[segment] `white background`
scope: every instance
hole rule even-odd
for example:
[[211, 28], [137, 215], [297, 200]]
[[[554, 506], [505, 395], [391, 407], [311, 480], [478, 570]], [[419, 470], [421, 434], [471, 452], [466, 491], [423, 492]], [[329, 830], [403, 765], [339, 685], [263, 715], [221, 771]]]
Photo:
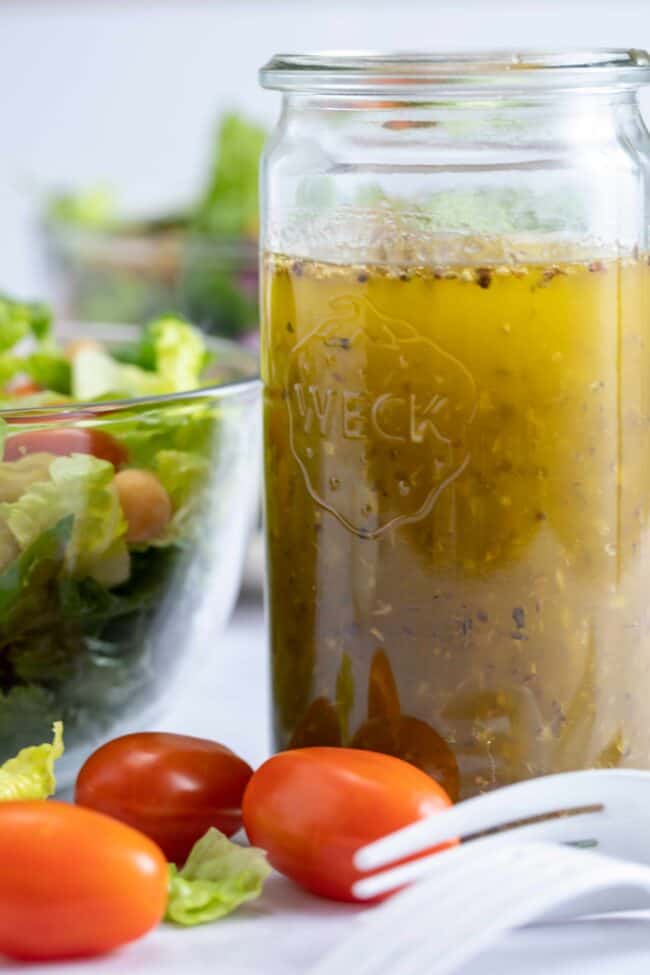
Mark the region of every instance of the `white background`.
[[[36, 296], [42, 286], [34, 241], [34, 221], [41, 195], [50, 187], [113, 182], [128, 209], [141, 212], [187, 199], [201, 175], [216, 114], [225, 107], [242, 107], [270, 123], [278, 106], [277, 96], [257, 89], [256, 69], [275, 51], [351, 48], [436, 49], [493, 47], [621, 46], [650, 47], [650, 0], [457, 0], [451, 3], [429, 0], [291, 0], [0, 0], [0, 287]], [[163, 928], [125, 953], [89, 964], [56, 966], [51, 972], [96, 975], [196, 975], [216, 971], [229, 975], [304, 975], [309, 963], [353, 927], [354, 913], [299, 895], [285, 882], [277, 881], [253, 911], [256, 921], [244, 915], [189, 933]], [[267, 656], [259, 606], [241, 608], [229, 631], [219, 638], [201, 676], [201, 689], [181, 713], [169, 716], [169, 728], [222, 738], [256, 765], [269, 750]], [[648, 919], [610, 921], [518, 932], [462, 972], [467, 975], [640, 975], [649, 971]], [[18, 970], [0, 962], [0, 971]]]
[[277, 96], [257, 88], [257, 69], [273, 52], [340, 48], [433, 49], [493, 47], [650, 46], [650, 0], [442, 0], [122, 0], [0, 0], [0, 288], [35, 295], [43, 286], [34, 244], [34, 219], [42, 193], [53, 187], [113, 182], [127, 209], [140, 212], [186, 200], [200, 179], [216, 114], [227, 106], [241, 107], [271, 123], [279, 103]]

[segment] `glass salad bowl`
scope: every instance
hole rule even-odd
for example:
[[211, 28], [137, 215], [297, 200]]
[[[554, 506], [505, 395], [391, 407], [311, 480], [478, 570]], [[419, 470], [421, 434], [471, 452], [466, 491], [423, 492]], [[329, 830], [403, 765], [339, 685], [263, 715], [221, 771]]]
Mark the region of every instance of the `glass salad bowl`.
[[255, 345], [258, 333], [258, 173], [260, 156], [267, 135], [263, 127], [237, 112], [227, 112], [220, 117], [204, 177], [195, 195], [181, 210], [137, 217], [122, 214], [113, 193], [107, 186], [54, 192], [44, 200], [40, 223], [42, 252], [56, 305], [62, 316], [90, 322], [103, 321], [140, 322], [171, 310], [184, 315], [207, 333]]
[[109, 320], [135, 322], [171, 310], [186, 315], [207, 333], [255, 345], [258, 331], [258, 252], [256, 240], [244, 238], [217, 238], [176, 227], [154, 227], [82, 228], [50, 222], [43, 227], [43, 249], [48, 274], [57, 306], [64, 316], [92, 322]]
[[[66, 749], [58, 777], [61, 785], [69, 784], [86, 755], [103, 739], [152, 725], [171, 700], [177, 700], [185, 681], [226, 622], [238, 591], [247, 541], [257, 511], [259, 396], [254, 355], [227, 341], [198, 339], [205, 353], [199, 386], [186, 392], [160, 393], [154, 390], [165, 387], [154, 367], [177, 373], [177, 384], [188, 367], [194, 333], [186, 324], [189, 341], [169, 342], [176, 326], [143, 336], [140, 327], [68, 325], [56, 331], [69, 355], [53, 354], [41, 334], [37, 350], [24, 357], [30, 373], [12, 382], [13, 397], [0, 403], [3, 458], [0, 464], [0, 762], [30, 743], [48, 739], [54, 719], [64, 721]], [[66, 384], [56, 370], [75, 373], [73, 396], [48, 392]], [[119, 394], [129, 387], [141, 387], [140, 396]], [[47, 375], [50, 381], [33, 383], [34, 373]], [[136, 364], [151, 356], [148, 370]]]

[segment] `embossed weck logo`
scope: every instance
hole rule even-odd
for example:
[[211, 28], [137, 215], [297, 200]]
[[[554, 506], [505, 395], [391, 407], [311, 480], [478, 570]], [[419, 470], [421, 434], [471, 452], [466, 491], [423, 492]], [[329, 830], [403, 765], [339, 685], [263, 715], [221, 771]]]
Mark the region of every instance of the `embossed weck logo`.
[[465, 366], [438, 346], [433, 339], [406, 322], [386, 317], [365, 298], [337, 298], [330, 303], [332, 316], [294, 346], [289, 363], [286, 394], [288, 402], [292, 451], [304, 474], [306, 486], [315, 501], [341, 521], [350, 530], [366, 538], [375, 538], [396, 524], [415, 521], [429, 513], [441, 491], [463, 472], [469, 461], [467, 431], [476, 411], [477, 395], [475, 382]]

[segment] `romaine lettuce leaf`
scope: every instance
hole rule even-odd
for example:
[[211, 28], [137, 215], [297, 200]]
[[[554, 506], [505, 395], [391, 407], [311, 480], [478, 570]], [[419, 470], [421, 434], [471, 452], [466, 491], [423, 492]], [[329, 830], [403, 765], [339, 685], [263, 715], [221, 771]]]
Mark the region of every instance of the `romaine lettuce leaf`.
[[53, 194], [48, 201], [46, 215], [47, 219], [54, 223], [62, 223], [84, 228], [110, 228], [115, 221], [116, 206], [113, 191], [109, 186], [99, 185], [90, 188], [74, 192], [70, 191]]
[[223, 115], [217, 135], [215, 154], [208, 184], [195, 210], [194, 221], [197, 230], [203, 233], [236, 237], [244, 235], [254, 236], [257, 232], [258, 220], [258, 200], [259, 162], [266, 138], [266, 132], [261, 127], [234, 113]]
[[167, 385], [169, 392], [183, 392], [192, 390], [200, 386], [202, 372], [206, 364], [206, 345], [200, 332], [188, 323], [176, 317], [164, 317], [153, 322], [147, 327], [153, 346], [156, 372]]
[[51, 744], [44, 744], [23, 748], [17, 756], [5, 762], [0, 768], [0, 801], [17, 800], [36, 800], [45, 799], [54, 794], [56, 787], [54, 771], [54, 763], [63, 753], [63, 724], [58, 720], [53, 726], [54, 738]]
[[232, 842], [217, 829], [211, 828], [194, 846], [183, 868], [179, 871], [173, 863], [169, 867], [169, 886], [168, 901], [165, 919], [180, 925], [189, 926], [206, 923], [222, 917], [234, 911], [238, 906], [259, 896], [265, 880], [271, 871], [264, 852], [256, 848], [240, 846]]
[[189, 452], [170, 450], [159, 451], [156, 460], [156, 473], [169, 495], [172, 503], [173, 515], [163, 538], [156, 541], [158, 546], [175, 542], [182, 544], [184, 539], [192, 538], [193, 528], [198, 528], [197, 514], [200, 507], [206, 499], [205, 489], [209, 472], [209, 465], [206, 458]]
[[135, 365], [120, 363], [106, 351], [101, 349], [87, 348], [80, 351], [75, 358], [72, 368], [71, 387], [73, 398], [82, 401], [96, 401], [108, 398], [120, 398], [154, 396], [174, 392], [168, 386], [165, 380], [155, 373], [144, 370]]
[[71, 577], [66, 570], [64, 556], [74, 528], [74, 514], [43, 533], [0, 574], [0, 657], [5, 691], [0, 692], [0, 755], [10, 755], [22, 747], [43, 739], [53, 720], [63, 719], [72, 741], [81, 741], [97, 734], [98, 727], [108, 731], [127, 706], [133, 710], [149, 698], [153, 647], [156, 636], [152, 621], [160, 609], [163, 594], [169, 591], [178, 564], [179, 550], [175, 546], [130, 553], [130, 577], [120, 585], [110, 589], [91, 578]]
[[[50, 464], [50, 480], [31, 484], [16, 502], [0, 504], [0, 518], [5, 518], [8, 526], [22, 549], [27, 549], [44, 533], [70, 514], [74, 516], [72, 534], [65, 551], [65, 562], [68, 572], [75, 575], [101, 579], [102, 561], [108, 551], [115, 553], [115, 545], [125, 536], [126, 524], [113, 482], [114, 468], [109, 462], [84, 454], [76, 454], [68, 457], [58, 457]], [[116, 584], [128, 576], [128, 561], [122, 578], [111, 583]]]
[[71, 393], [71, 363], [55, 346], [40, 348], [28, 356], [23, 361], [23, 370], [32, 380], [44, 389], [58, 394], [67, 395]]
[[[56, 392], [66, 392], [65, 361], [51, 342], [50, 336], [52, 321], [52, 315], [50, 310], [45, 304], [20, 302], [0, 294], [0, 386], [6, 386], [15, 377], [26, 374], [41, 386], [50, 388]], [[29, 336], [36, 340], [37, 349], [32, 355], [20, 355], [20, 342]]]
[[156, 470], [159, 453], [170, 450], [191, 453], [209, 460], [212, 456], [214, 440], [218, 432], [218, 418], [216, 409], [213, 403], [198, 399], [166, 405], [161, 408], [154, 406], [146, 409], [138, 408], [115, 416], [111, 423], [111, 434], [127, 449], [131, 465]]
[[194, 512], [196, 506], [200, 501], [207, 479], [210, 467], [207, 458], [181, 450], [160, 450], [156, 458], [156, 471], [161, 483], [171, 499], [174, 515], [172, 520], [179, 528], [179, 522], [185, 522]]
[[23, 455], [14, 461], [0, 462], [0, 502], [16, 502], [27, 489], [35, 482], [49, 480], [51, 464], [56, 455], [43, 451]]
[[7, 386], [14, 377], [18, 376], [23, 370], [23, 360], [19, 357], [9, 352], [0, 352], [0, 386]]
[[156, 456], [156, 472], [160, 480], [170, 497], [175, 512], [184, 507], [191, 499], [195, 497], [205, 482], [209, 469], [208, 461], [203, 457], [190, 452], [174, 450], [161, 450]]
[[42, 617], [42, 591], [51, 589], [51, 581], [60, 571], [63, 561], [65, 549], [71, 538], [74, 520], [71, 515], [43, 531], [0, 575], [0, 638], [18, 635], [21, 627], [20, 618], [32, 623]]
[[50, 310], [46, 305], [39, 303], [20, 302], [0, 293], [0, 352], [5, 352], [13, 347], [22, 339], [30, 334], [41, 341], [49, 335], [52, 322], [52, 315]]
[[101, 349], [85, 348], [76, 357], [72, 368], [71, 393], [76, 399], [90, 401], [107, 398], [155, 396], [190, 391], [200, 386], [202, 373], [209, 358], [204, 340], [200, 332], [182, 319], [169, 316], [152, 321], [144, 330], [139, 345], [128, 362]]

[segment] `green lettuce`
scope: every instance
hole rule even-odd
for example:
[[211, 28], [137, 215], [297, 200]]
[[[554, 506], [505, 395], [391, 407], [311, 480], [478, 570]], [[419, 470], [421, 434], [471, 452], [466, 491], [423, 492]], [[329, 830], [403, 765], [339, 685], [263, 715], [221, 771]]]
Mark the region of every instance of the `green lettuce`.
[[[78, 454], [68, 457], [58, 457], [50, 464], [50, 480], [32, 483], [18, 500], [12, 503], [6, 502], [0, 504], [0, 514], [23, 550], [27, 549], [45, 532], [70, 515], [74, 516], [73, 530], [65, 552], [66, 569], [73, 575], [88, 576], [114, 585], [128, 576], [128, 558], [124, 561], [126, 546], [124, 539], [126, 526], [118, 496], [113, 484], [114, 470], [110, 463], [90, 455]], [[105, 580], [103, 574], [107, 570], [113, 570], [115, 561], [121, 560], [123, 564], [122, 577]]]
[[220, 918], [234, 911], [238, 906], [259, 896], [265, 880], [271, 871], [264, 852], [256, 848], [238, 846], [216, 829], [211, 828], [194, 846], [183, 868], [179, 871], [174, 864], [169, 864], [169, 886], [168, 901], [165, 919], [179, 925], [190, 926], [209, 922]]
[[257, 233], [259, 203], [258, 199], [259, 163], [267, 134], [264, 129], [235, 113], [228, 113], [222, 118], [217, 135], [215, 155], [208, 184], [195, 210], [194, 223], [196, 229], [202, 233], [235, 237], [246, 235], [253, 236]]
[[96, 186], [81, 191], [73, 192], [60, 192], [52, 195], [48, 202], [46, 215], [49, 222], [67, 224], [81, 228], [109, 228], [114, 221], [115, 217], [115, 203], [113, 191], [108, 186]]
[[208, 463], [212, 456], [214, 440], [218, 433], [218, 415], [213, 403], [198, 399], [167, 404], [162, 409], [155, 406], [145, 410], [141, 407], [122, 412], [111, 421], [110, 433], [127, 449], [131, 465], [156, 470], [159, 454], [164, 451], [176, 451], [195, 454], [204, 457]]
[[208, 355], [203, 337], [197, 329], [181, 319], [170, 316], [158, 319], [148, 325], [135, 349], [130, 351], [128, 357], [122, 352], [114, 356], [105, 350], [89, 348], [81, 351], [75, 359], [72, 369], [71, 387], [73, 397], [78, 400], [91, 401], [109, 398], [155, 396], [190, 391], [201, 386], [201, 375], [208, 361]]
[[28, 626], [38, 619], [42, 611], [42, 592], [50, 590], [52, 581], [59, 572], [63, 561], [65, 549], [70, 540], [74, 520], [71, 515], [43, 532], [14, 560], [0, 574], [0, 641], [17, 636], [23, 625]]
[[71, 365], [68, 359], [54, 346], [47, 345], [25, 357], [22, 363], [22, 369], [31, 379], [45, 390], [65, 395], [70, 394], [71, 384]]
[[23, 371], [22, 359], [8, 352], [0, 352], [0, 386], [5, 386]]
[[183, 508], [197, 495], [204, 483], [208, 473], [209, 465], [206, 458], [190, 452], [174, 450], [162, 450], [157, 454], [155, 467], [159, 478], [169, 495], [175, 512]]
[[11, 298], [6, 295], [0, 294], [0, 352], [5, 352], [13, 347], [22, 339], [32, 334], [38, 340], [44, 340], [50, 333], [52, 322], [52, 313], [46, 305], [35, 302], [21, 302]]
[[43, 744], [22, 749], [17, 756], [6, 761], [0, 768], [0, 801], [17, 800], [38, 800], [45, 799], [54, 794], [56, 787], [54, 771], [54, 763], [63, 753], [63, 724], [58, 720], [53, 727], [54, 737], [51, 744]]
[[[48, 306], [35, 302], [22, 302], [0, 294], [0, 385], [6, 386], [15, 376], [26, 375], [44, 387], [59, 392], [66, 392], [66, 362], [51, 342], [52, 314]], [[26, 355], [19, 354], [21, 342], [29, 337], [36, 342], [36, 351]]]
[[192, 538], [192, 525], [199, 526], [196, 517], [198, 510], [205, 499], [205, 488], [209, 472], [209, 464], [206, 458], [189, 452], [170, 450], [164, 450], [159, 452], [156, 458], [155, 471], [170, 497], [174, 513], [162, 542], [168, 544], [176, 540], [180, 543], [186, 538]]
[[77, 400], [90, 402], [104, 399], [155, 396], [171, 392], [162, 378], [155, 373], [146, 371], [134, 365], [117, 362], [110, 353], [100, 348], [85, 348], [76, 355], [72, 368], [71, 383], [72, 397]]
[[74, 527], [74, 516], [70, 515], [38, 537], [29, 548], [19, 554], [0, 575], [0, 657], [2, 661], [3, 689], [0, 693], [0, 756], [8, 756], [30, 743], [43, 739], [52, 720], [63, 719], [75, 741], [82, 741], [100, 730], [108, 733], [116, 718], [127, 707], [135, 710], [149, 699], [151, 675], [156, 655], [157, 631], [152, 622], [158, 615], [163, 594], [169, 592], [178, 569], [179, 549], [174, 545], [131, 551], [129, 579], [111, 588], [94, 578], [70, 576], [64, 558]]
[[166, 317], [157, 320], [149, 325], [148, 331], [153, 346], [156, 372], [167, 385], [169, 392], [183, 392], [198, 388], [201, 384], [201, 375], [205, 367], [207, 358], [205, 342], [200, 332], [182, 319], [171, 317]]
[[168, 591], [178, 561], [176, 548], [153, 549], [130, 553], [131, 568], [128, 580], [111, 589], [90, 578], [75, 578], [67, 573], [64, 560], [66, 547], [73, 532], [74, 516], [70, 516], [45, 532], [0, 575], [0, 658], [3, 662], [4, 692], [0, 692], [0, 754], [7, 756], [44, 737], [53, 720], [62, 719], [76, 742], [97, 734], [98, 728], [107, 732], [126, 705], [137, 707], [137, 702], [146, 700], [151, 677], [152, 634], [151, 623], [160, 605], [161, 593]]

